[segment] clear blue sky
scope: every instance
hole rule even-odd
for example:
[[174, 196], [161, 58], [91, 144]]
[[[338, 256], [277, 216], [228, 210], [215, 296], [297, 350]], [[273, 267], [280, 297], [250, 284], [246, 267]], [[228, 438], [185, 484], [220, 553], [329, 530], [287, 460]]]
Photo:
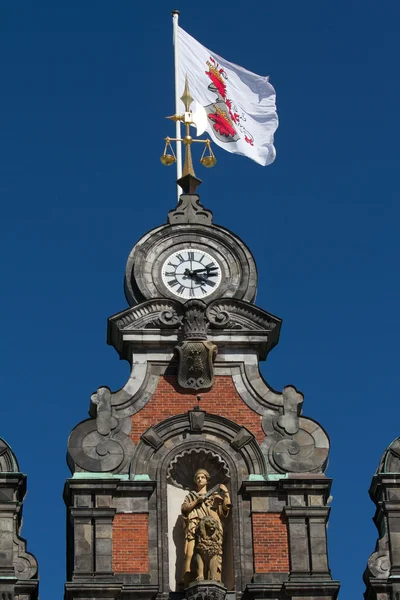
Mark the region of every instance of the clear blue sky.
[[264, 1], [197, 3], [83, 1], [56, 2], [0, 1], [0, 190], [2, 202], [0, 241], [2, 261], [0, 353], [2, 404], [0, 435], [14, 447], [22, 470], [29, 475], [22, 533], [39, 560], [42, 600], [61, 597], [65, 575], [65, 514], [61, 491], [68, 472], [65, 461], [66, 441], [73, 426], [87, 416], [90, 395], [100, 384], [118, 389], [128, 377], [128, 367], [105, 342], [107, 317], [125, 308], [123, 277], [127, 253], [142, 234], [163, 221], [175, 202], [174, 171], [159, 164], [165, 135], [173, 135], [173, 124], [163, 118], [174, 111], [170, 10], [180, 7], [182, 27], [216, 53], [260, 74], [269, 74], [277, 93], [280, 126], [276, 136], [277, 160], [266, 168], [217, 148], [218, 165], [212, 172], [199, 167], [202, 202], [214, 211], [215, 221], [238, 233], [253, 251], [259, 268], [258, 305], [283, 318], [281, 340], [262, 370], [274, 389], [292, 383], [305, 394], [304, 414], [317, 419], [330, 434], [332, 447], [328, 475], [334, 478], [332, 511], [329, 529], [330, 562], [334, 577], [342, 580], [341, 600], [362, 597], [362, 574], [377, 537], [368, 487], [382, 451], [400, 432], [398, 396], [398, 341], [400, 336], [399, 231], [400, 86], [399, 79], [400, 4], [392, 0]]

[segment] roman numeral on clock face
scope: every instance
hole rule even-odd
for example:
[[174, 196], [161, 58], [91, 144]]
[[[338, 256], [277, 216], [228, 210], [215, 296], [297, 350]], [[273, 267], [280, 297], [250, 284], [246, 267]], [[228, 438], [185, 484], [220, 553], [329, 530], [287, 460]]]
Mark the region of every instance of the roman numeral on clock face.
[[174, 287], [178, 285], [180, 285], [177, 279], [175, 279], [177, 278], [173, 279], [167, 282], [170, 287]]

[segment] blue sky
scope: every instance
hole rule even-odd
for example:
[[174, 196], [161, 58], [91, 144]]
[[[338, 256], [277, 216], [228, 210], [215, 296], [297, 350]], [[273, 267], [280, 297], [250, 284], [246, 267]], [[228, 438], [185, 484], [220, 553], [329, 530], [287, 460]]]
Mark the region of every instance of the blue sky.
[[39, 560], [42, 600], [61, 596], [65, 577], [65, 512], [61, 494], [68, 471], [65, 461], [66, 441], [73, 426], [87, 416], [90, 394], [101, 384], [117, 390], [128, 377], [128, 367], [106, 343], [106, 318], [127, 307], [123, 292], [124, 266], [131, 247], [149, 229], [164, 222], [175, 201], [174, 171], [159, 164], [165, 135], [173, 135], [173, 124], [163, 118], [174, 111], [171, 9], [181, 8], [180, 26], [216, 53], [257, 73], [269, 76], [277, 92], [280, 126], [276, 135], [277, 160], [265, 168], [215, 147], [218, 163], [213, 171], [195, 167], [203, 182], [200, 191], [203, 204], [214, 211], [214, 220], [234, 231], [250, 246], [259, 267], [258, 305], [283, 318], [281, 341], [261, 370], [274, 389], [293, 384], [305, 394], [304, 414], [318, 420], [330, 434], [332, 448], [328, 475], [334, 478], [329, 537], [330, 563], [334, 577], [342, 580], [341, 600], [362, 596], [362, 574], [377, 537], [368, 487], [383, 450], [400, 432], [397, 384], [400, 325], [398, 164], [400, 87], [398, 75], [400, 4], [390, 1], [296, 1], [169, 5], [165, 1], [25, 2], [0, 2], [0, 192], [2, 200], [0, 243], [2, 260], [0, 364], [2, 399], [1, 434], [15, 450], [22, 470], [29, 475], [22, 534]]

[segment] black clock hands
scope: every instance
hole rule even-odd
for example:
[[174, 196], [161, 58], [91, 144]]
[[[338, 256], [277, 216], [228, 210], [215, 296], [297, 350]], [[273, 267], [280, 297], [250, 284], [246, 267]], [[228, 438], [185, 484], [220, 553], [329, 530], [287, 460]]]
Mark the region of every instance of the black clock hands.
[[214, 267], [206, 267], [199, 269], [191, 270], [186, 268], [184, 272], [185, 277], [186, 276], [190, 276], [194, 275], [198, 278], [200, 273], [205, 272], [204, 275], [207, 277], [215, 276], [218, 275], [218, 272], [209, 272], [212, 270], [218, 269], [217, 265]]
[[196, 273], [195, 276], [196, 279], [202, 282], [207, 283], [208, 283], [208, 279], [207, 276], [199, 275], [201, 274]]
[[[200, 269], [196, 269], [191, 272], [194, 274], [196, 274], [201, 272], [206, 271], [209, 273], [210, 271], [218, 269], [218, 266], [212, 266], [210, 267], [204, 267]], [[210, 273], [210, 275], [214, 275], [217, 273]]]

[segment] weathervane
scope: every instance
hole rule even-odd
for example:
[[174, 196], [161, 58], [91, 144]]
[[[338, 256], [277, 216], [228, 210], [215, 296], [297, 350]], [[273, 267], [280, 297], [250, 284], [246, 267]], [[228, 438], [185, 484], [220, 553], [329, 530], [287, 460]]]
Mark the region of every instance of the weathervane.
[[185, 149], [185, 154], [184, 165], [182, 175], [177, 182], [186, 193], [193, 193], [201, 182], [196, 176], [194, 171], [191, 148], [193, 142], [205, 144], [203, 152], [200, 161], [202, 165], [208, 168], [214, 167], [217, 161], [211, 147], [211, 139], [193, 139], [190, 133], [190, 125], [194, 125], [197, 130], [197, 135], [201, 135], [206, 130], [207, 117], [206, 112], [202, 106], [197, 104], [194, 113], [190, 109], [193, 99], [190, 93], [187, 74], [186, 76], [184, 92], [181, 98], [185, 108], [184, 114], [180, 115], [176, 114], [166, 118], [168, 118], [176, 122], [184, 122], [186, 129], [186, 134], [184, 138], [176, 137], [177, 138], [166, 137], [164, 151], [160, 159], [163, 165], [170, 166], [177, 161], [171, 142], [183, 142]]

